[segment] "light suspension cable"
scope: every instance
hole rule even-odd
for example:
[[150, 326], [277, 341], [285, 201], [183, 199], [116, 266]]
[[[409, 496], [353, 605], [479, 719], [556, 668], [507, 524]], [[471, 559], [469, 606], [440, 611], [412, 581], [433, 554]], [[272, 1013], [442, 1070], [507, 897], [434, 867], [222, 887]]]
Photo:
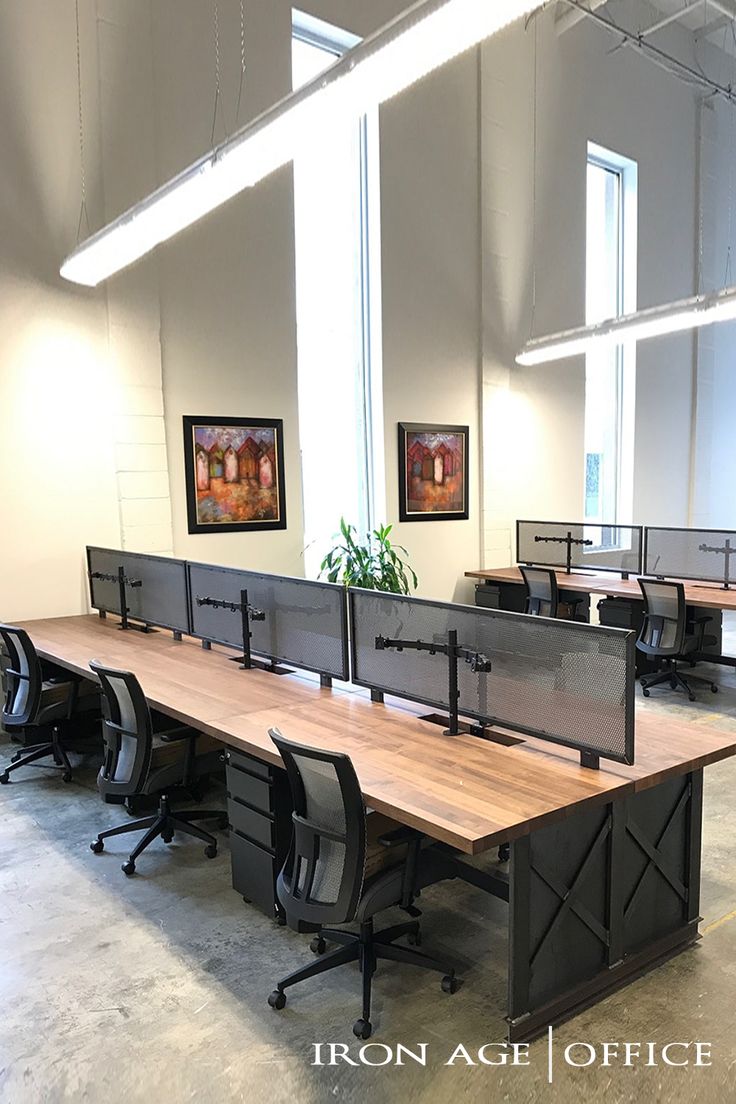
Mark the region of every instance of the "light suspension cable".
[[124, 268], [234, 196], [290, 162], [318, 136], [322, 136], [334, 125], [358, 118], [399, 93], [439, 67], [540, 6], [539, 0], [422, 0], [337, 60], [327, 71], [274, 106], [84, 242], [61, 264], [61, 276], [78, 283], [93, 286]]

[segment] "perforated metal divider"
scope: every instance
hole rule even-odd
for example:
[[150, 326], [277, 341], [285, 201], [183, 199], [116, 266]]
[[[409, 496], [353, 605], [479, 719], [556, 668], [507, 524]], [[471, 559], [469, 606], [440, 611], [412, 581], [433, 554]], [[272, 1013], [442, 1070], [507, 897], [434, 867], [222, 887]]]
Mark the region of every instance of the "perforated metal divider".
[[489, 722], [621, 762], [634, 762], [634, 690], [635, 636], [634, 632], [475, 607], [440, 603], [382, 593], [350, 589], [352, 682], [440, 709], [448, 710], [448, 662], [445, 656], [414, 651], [376, 650], [375, 637], [446, 643], [448, 630], [457, 629], [459, 645], [484, 654], [492, 661], [491, 673], [474, 673], [464, 661], [459, 664], [460, 713], [466, 716]]
[[[147, 624], [185, 633], [190, 631], [186, 570], [185, 561], [172, 558], [87, 546], [88, 570], [90, 574], [97, 573], [116, 575], [119, 567], [123, 565], [128, 580], [141, 580], [141, 587], [125, 587], [129, 617]], [[121, 615], [118, 582], [90, 578], [90, 597], [92, 608]]]
[[348, 654], [347, 605], [344, 586], [201, 564], [188, 563], [193, 636], [215, 642], [242, 648], [242, 624], [240, 612], [197, 605], [197, 598], [210, 598], [239, 604], [241, 591], [247, 589], [249, 605], [265, 613], [265, 620], [250, 622], [252, 652], [269, 660], [278, 661], [343, 680], [349, 677]]
[[729, 573], [731, 583], [736, 579], [736, 531], [658, 527], [646, 527], [644, 574], [677, 578], [710, 581], [720, 584], [724, 581], [725, 553], [701, 550], [700, 546], [705, 545], [709, 548], [725, 549], [727, 541], [734, 553], [730, 558]]
[[643, 530], [641, 526], [602, 526], [580, 523], [517, 520], [517, 562], [565, 569], [567, 561], [567, 544], [534, 539], [548, 537], [559, 538], [564, 541], [570, 531], [573, 540], [591, 540], [591, 545], [572, 544], [571, 564], [573, 568], [605, 572], [610, 571], [640, 574], [642, 570]]

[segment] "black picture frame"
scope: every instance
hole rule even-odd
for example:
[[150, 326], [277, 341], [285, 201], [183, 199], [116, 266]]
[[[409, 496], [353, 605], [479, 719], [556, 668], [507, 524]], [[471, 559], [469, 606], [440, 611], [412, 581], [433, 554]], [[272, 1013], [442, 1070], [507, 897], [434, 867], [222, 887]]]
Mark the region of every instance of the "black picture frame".
[[[413, 522], [469, 520], [469, 426], [425, 423], [412, 423], [398, 422], [399, 483], [399, 518], [401, 522]], [[433, 510], [419, 511], [410, 509], [409, 504], [407, 480], [408, 474], [408, 454], [414, 445], [407, 446], [409, 435], [452, 435], [461, 437], [463, 443], [461, 461], [462, 508], [458, 510]]]
[[[287, 528], [283, 441], [283, 420], [242, 417], [209, 417], [184, 415], [183, 420], [185, 470], [188, 529], [190, 534], [241, 532], [257, 532]], [[201, 521], [198, 505], [197, 488], [197, 450], [195, 444], [195, 430], [200, 429], [214, 431], [220, 428], [227, 430], [270, 429], [274, 431], [273, 457], [269, 452], [265, 461], [276, 468], [275, 474], [271, 469], [272, 484], [276, 492], [277, 514], [276, 518], [230, 521]], [[240, 482], [240, 475], [230, 482]], [[238, 458], [238, 470], [240, 474], [240, 458]], [[255, 454], [252, 462], [256, 462]], [[201, 452], [207, 451], [200, 447]]]

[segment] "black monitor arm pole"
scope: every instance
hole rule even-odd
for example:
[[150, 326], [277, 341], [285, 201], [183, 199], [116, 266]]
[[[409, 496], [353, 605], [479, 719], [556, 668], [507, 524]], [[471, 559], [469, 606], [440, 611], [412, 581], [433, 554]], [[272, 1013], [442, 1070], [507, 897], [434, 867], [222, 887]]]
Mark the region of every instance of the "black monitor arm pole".
[[459, 722], [459, 707], [458, 664], [461, 659], [468, 663], [474, 673], [489, 673], [492, 668], [491, 661], [483, 654], [459, 645], [456, 630], [449, 630], [446, 643], [430, 643], [419, 640], [412, 641], [397, 639], [391, 639], [381, 636], [375, 637], [375, 649], [380, 650], [394, 649], [399, 652], [406, 650], [426, 651], [431, 655], [440, 654], [448, 657], [448, 672], [449, 726], [443, 733], [452, 736], [460, 734], [461, 730]]
[[721, 589], [727, 590], [731, 589], [730, 574], [730, 559], [732, 555], [736, 555], [736, 547], [733, 547], [729, 538], [727, 538], [723, 547], [710, 546], [704, 543], [699, 546], [699, 551], [724, 555], [724, 579]]
[[557, 543], [566, 545], [566, 574], [571, 575], [571, 566], [572, 546], [589, 546], [593, 544], [593, 539], [573, 538], [571, 531], [568, 531], [566, 537], [554, 536], [545, 536], [535, 535], [534, 539], [535, 543]]
[[197, 596], [195, 601], [199, 607], [205, 606], [217, 609], [226, 609], [241, 614], [243, 649], [243, 660], [240, 665], [241, 669], [251, 669], [253, 665], [252, 660], [250, 643], [252, 635], [250, 628], [250, 621], [265, 621], [265, 612], [254, 607], [249, 604], [247, 590], [243, 589], [240, 593], [240, 602], [235, 602]]
[[[120, 629], [127, 630], [131, 627], [128, 618], [128, 610], [126, 590], [126, 586], [132, 588], [142, 588], [142, 580], [134, 580], [126, 577], [124, 566], [119, 566], [116, 573], [92, 572], [88, 575], [90, 579], [117, 583], [119, 590], [119, 598], [121, 613], [121, 622]], [[146, 624], [141, 630], [146, 632], [150, 631]], [[101, 617], [104, 611], [100, 611]]]

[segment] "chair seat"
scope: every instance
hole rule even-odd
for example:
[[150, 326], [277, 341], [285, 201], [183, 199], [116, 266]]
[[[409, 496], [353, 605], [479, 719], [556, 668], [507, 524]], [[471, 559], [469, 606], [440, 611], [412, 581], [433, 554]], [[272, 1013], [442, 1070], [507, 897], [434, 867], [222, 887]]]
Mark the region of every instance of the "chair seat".
[[[355, 920], [362, 924], [381, 911], [401, 903], [403, 885], [404, 869], [403, 864], [387, 870], [366, 881], [355, 915]], [[431, 852], [423, 851], [420, 855], [414, 884], [416, 892], [448, 877], [447, 864], [441, 857], [435, 857]]]
[[[146, 795], [154, 794], [175, 786], [183, 781], [188, 742], [186, 738], [169, 741], [163, 740], [161, 734], [154, 734], [151, 765], [147, 778], [140, 792]], [[217, 741], [205, 734], [199, 734], [195, 746], [195, 754], [192, 771], [194, 777], [199, 778], [222, 769], [221, 753], [223, 748]]]
[[42, 685], [40, 708], [33, 726], [37, 727], [50, 724], [68, 718], [69, 698], [77, 685], [77, 698], [73, 714], [99, 709], [99, 688], [87, 679], [77, 683], [73, 680], [62, 680], [55, 678], [45, 680]]

